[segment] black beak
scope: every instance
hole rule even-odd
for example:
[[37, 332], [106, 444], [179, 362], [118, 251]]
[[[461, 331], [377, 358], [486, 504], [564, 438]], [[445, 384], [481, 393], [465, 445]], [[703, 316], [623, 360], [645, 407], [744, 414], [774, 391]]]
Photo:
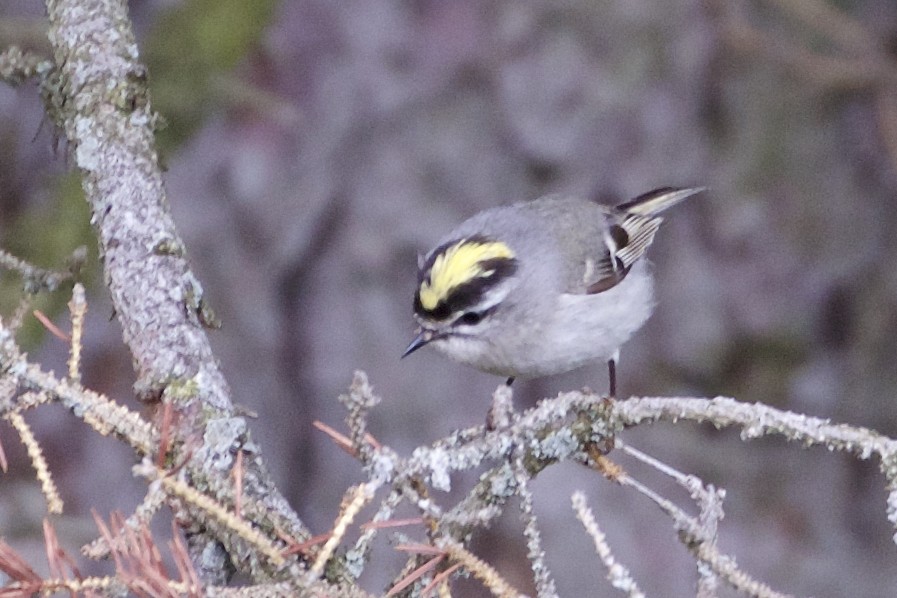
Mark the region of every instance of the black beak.
[[428, 330], [421, 330], [408, 346], [401, 356], [403, 358], [407, 356], [434, 340], [435, 336], [433, 332]]

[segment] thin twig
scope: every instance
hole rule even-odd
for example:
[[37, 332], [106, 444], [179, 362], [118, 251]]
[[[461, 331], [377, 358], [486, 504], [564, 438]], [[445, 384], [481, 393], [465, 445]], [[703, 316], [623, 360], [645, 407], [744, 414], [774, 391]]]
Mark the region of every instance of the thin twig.
[[44, 327], [48, 331], [54, 336], [67, 343], [71, 340], [69, 335], [68, 335], [57, 326], [40, 310], [33, 310], [32, 314]]
[[409, 574], [393, 586], [390, 589], [385, 596], [388, 598], [397, 594], [431, 571], [436, 568], [438, 564], [446, 558], [446, 554], [437, 554]]
[[349, 526], [359, 512], [374, 496], [375, 488], [368, 484], [361, 484], [350, 491], [341, 512], [334, 525], [331, 537], [327, 541], [322, 548], [309, 571], [309, 577], [314, 580], [321, 575], [327, 562], [331, 557], [344, 536]]
[[61, 514], [63, 510], [63, 502], [59, 494], [40, 446], [27, 423], [19, 412], [9, 412], [5, 417], [17, 432], [21, 441], [26, 448], [47, 503], [48, 512], [55, 514]]
[[135, 473], [152, 481], [159, 481], [163, 490], [168, 494], [176, 497], [197, 508], [253, 546], [268, 560], [276, 567], [282, 566], [285, 560], [280, 551], [271, 540], [248, 522], [238, 518], [223, 505], [217, 502], [212, 498], [201, 493], [186, 483], [166, 475], [153, 464], [145, 460], [133, 468]]
[[[699, 520], [687, 514], [670, 500], [663, 497], [637, 480], [625, 473], [618, 478], [617, 482], [624, 486], [630, 487], [647, 497], [660, 507], [671, 518], [683, 544], [693, 555], [710, 568], [712, 572], [738, 590], [756, 598], [794, 598], [789, 595], [777, 592], [740, 569], [733, 558], [722, 554], [715, 548], [715, 537], [707, 538], [707, 533]], [[659, 469], [677, 479], [687, 480], [687, 487], [691, 487], [697, 478], [679, 473], [674, 469], [638, 451], [633, 451], [629, 454], [645, 456], [645, 462], [651, 464], [655, 463], [661, 466]]]
[[492, 594], [501, 598], [517, 598], [524, 596], [502, 577], [493, 567], [474, 555], [459, 543], [452, 540], [444, 539], [439, 544], [439, 548], [445, 551], [450, 559], [460, 564], [476, 578], [481, 581]]
[[73, 288], [72, 294], [72, 298], [68, 304], [71, 316], [72, 328], [70, 343], [70, 357], [68, 363], [68, 374], [70, 379], [76, 382], [80, 382], [81, 375], [80, 374], [83, 328], [87, 305], [85, 294], [85, 290], [82, 284], [76, 283]]
[[527, 555], [529, 559], [535, 585], [539, 598], [553, 598], [558, 596], [557, 591], [545, 558], [545, 552], [542, 546], [541, 536], [534, 510], [533, 495], [528, 482], [528, 476], [523, 461], [524, 451], [518, 450], [513, 464], [517, 487], [517, 493], [520, 499], [520, 511], [524, 524], [524, 534], [527, 545]]
[[[688, 490], [692, 498], [698, 505], [700, 510], [694, 532], [701, 542], [713, 549], [716, 548], [718, 524], [724, 517], [722, 505], [725, 497], [725, 491], [709, 484], [705, 485], [700, 479], [692, 475], [687, 475], [645, 453], [625, 444], [618, 438], [616, 447], [674, 479], [679, 485]], [[699, 559], [698, 564], [699, 577], [697, 598], [715, 596], [718, 585], [718, 578], [712, 568]]]
[[587, 504], [585, 496], [582, 492], [578, 491], [572, 495], [572, 504], [577, 517], [583, 525], [595, 544], [596, 553], [604, 564], [607, 571], [607, 578], [613, 587], [628, 593], [629, 598], [645, 598], [645, 594], [641, 590], [626, 567], [617, 562], [607, 542], [606, 537], [599, 527], [592, 512]]
[[56, 290], [61, 283], [71, 278], [71, 273], [66, 273], [56, 272], [36, 267], [29, 263], [16, 257], [4, 250], [0, 250], [0, 268], [19, 272], [25, 281], [25, 289], [27, 293], [33, 294], [43, 290], [52, 292]]

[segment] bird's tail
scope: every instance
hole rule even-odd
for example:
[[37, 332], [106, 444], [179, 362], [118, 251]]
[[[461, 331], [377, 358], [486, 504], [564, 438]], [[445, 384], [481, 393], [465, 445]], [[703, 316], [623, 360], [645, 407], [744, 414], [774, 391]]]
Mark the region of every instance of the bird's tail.
[[689, 197], [706, 190], [706, 187], [678, 188], [664, 187], [648, 192], [620, 205], [616, 206], [619, 210], [643, 216], [653, 216], [679, 203]]

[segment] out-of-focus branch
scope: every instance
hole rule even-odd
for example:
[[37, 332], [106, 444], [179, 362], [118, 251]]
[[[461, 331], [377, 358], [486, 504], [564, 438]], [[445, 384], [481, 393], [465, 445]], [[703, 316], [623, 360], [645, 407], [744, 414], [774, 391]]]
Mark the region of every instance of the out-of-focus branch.
[[756, 57], [761, 57], [783, 66], [797, 77], [808, 79], [826, 88], [845, 89], [892, 87], [897, 81], [897, 65], [887, 53], [886, 45], [870, 27], [828, 4], [814, 0], [768, 0], [792, 19], [797, 27], [813, 32], [829, 42], [834, 49], [826, 53], [802, 44], [794, 37], [769, 32], [758, 26], [736, 4], [719, 0], [705, 0], [718, 22], [721, 40], [734, 51]]
[[779, 9], [835, 43], [844, 51], [859, 54], [882, 51], [881, 44], [870, 32], [869, 28], [842, 11], [835, 8], [834, 4], [821, 0], [766, 0], [771, 4], [776, 5]]
[[897, 130], [894, 107], [897, 103], [897, 62], [888, 50], [887, 44], [871, 26], [853, 18], [830, 3], [819, 0], [764, 0], [780, 9], [798, 28], [817, 35], [831, 46], [831, 51], [824, 52], [794, 39], [770, 32], [755, 24], [744, 13], [743, 6], [724, 0], [705, 0], [705, 4], [712, 12], [718, 24], [719, 37], [725, 46], [741, 54], [762, 59], [781, 66], [796, 78], [810, 82], [824, 90], [856, 92], [872, 92], [875, 96], [875, 108], [878, 113], [879, 130], [894, 171], [897, 172]]
[[23, 50], [17, 46], [11, 46], [0, 54], [0, 79], [12, 85], [18, 85], [38, 75], [48, 71], [52, 68], [52, 63], [42, 56]]
[[[72, 278], [71, 272], [61, 272], [48, 270], [36, 267], [3, 250], [0, 250], [0, 268], [17, 272], [22, 276], [24, 289], [28, 293], [36, 293], [40, 291], [53, 291], [59, 288], [60, 284]], [[85, 252], [84, 248], [80, 248], [72, 257], [83, 261]]]

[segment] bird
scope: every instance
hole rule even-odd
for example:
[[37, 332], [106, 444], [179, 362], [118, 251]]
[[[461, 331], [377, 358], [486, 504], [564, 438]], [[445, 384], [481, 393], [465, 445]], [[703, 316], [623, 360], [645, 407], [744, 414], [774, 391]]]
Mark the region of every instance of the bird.
[[554, 194], [529, 201], [484, 210], [461, 223], [418, 260], [418, 277], [413, 302], [413, 315], [419, 327], [416, 335], [402, 354], [403, 358], [429, 345], [453, 360], [505, 378], [509, 386], [517, 378], [535, 378], [561, 373], [606, 360], [609, 396], [617, 396], [616, 373], [620, 347], [648, 320], [655, 307], [653, 272], [645, 256], [663, 219], [660, 213], [707, 188], [703, 187], [663, 188], [652, 190], [620, 205], [608, 206], [577, 196]]

